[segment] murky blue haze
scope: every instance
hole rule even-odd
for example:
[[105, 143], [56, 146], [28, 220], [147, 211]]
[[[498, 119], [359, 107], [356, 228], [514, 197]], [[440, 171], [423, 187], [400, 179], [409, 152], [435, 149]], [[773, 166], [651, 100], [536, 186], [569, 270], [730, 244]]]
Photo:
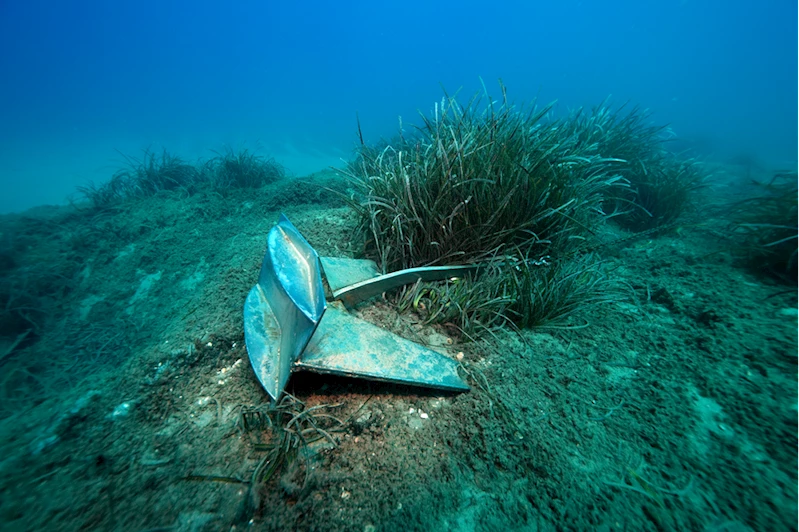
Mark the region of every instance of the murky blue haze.
[[480, 89], [481, 76], [493, 95], [500, 94], [496, 80], [502, 78], [515, 102], [558, 100], [560, 110], [598, 104], [610, 93], [617, 104], [629, 100], [652, 110], [656, 121], [670, 123], [675, 133], [715, 158], [746, 158], [777, 167], [797, 164], [797, 3], [793, 1], [624, 0], [502, 1], [237, 1], [231, 2], [2, 0], [0, 12], [0, 213], [63, 200], [78, 185], [107, 179], [123, 162], [119, 152], [138, 156], [143, 148], [166, 149], [189, 160], [226, 147], [260, 147], [299, 176], [337, 163], [351, 155], [356, 137], [356, 111], [369, 141], [393, 134], [400, 114], [408, 124], [442, 97], [441, 87], [468, 95]]

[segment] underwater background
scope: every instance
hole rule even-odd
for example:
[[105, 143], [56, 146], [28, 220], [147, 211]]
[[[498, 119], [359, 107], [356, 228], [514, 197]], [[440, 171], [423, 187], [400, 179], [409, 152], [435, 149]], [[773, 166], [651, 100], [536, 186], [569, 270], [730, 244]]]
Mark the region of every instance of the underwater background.
[[797, 241], [799, 237], [797, 158], [797, 5], [786, 1], [338, 2], [131, 2], [0, 1], [0, 515], [0, 530], [217, 531], [636, 531], [767, 532], [799, 530]]
[[655, 122], [668, 124], [685, 144], [720, 159], [743, 158], [778, 166], [796, 160], [797, 134], [797, 5], [787, 0], [762, 2], [690, 0], [625, 1], [501, 2], [349, 1], [345, 2], [132, 2], [12, 0], [0, 4], [0, 68], [4, 81], [0, 86], [0, 181], [3, 189], [0, 212], [16, 211], [44, 203], [62, 203], [77, 185], [107, 180], [123, 160], [117, 152], [135, 156], [148, 147], [192, 160], [226, 146], [260, 148], [300, 176], [352, 157], [357, 113], [368, 141], [394, 134], [399, 116], [409, 125], [441, 99], [441, 88], [469, 96], [480, 88], [480, 76], [490, 87], [501, 77], [517, 102], [558, 100], [557, 112], [598, 104], [610, 94], [616, 103], [631, 102], [652, 110]]

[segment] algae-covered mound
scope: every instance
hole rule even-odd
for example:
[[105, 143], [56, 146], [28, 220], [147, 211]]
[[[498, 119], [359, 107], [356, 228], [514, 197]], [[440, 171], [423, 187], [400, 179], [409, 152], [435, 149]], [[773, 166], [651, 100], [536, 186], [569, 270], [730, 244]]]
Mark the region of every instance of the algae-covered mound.
[[[777, 272], [795, 263], [795, 201], [779, 181], [758, 178], [757, 193], [713, 210], [687, 179], [688, 202], [670, 223], [650, 204], [636, 204], [644, 194], [635, 179], [652, 175], [652, 150], [662, 153], [661, 129], [647, 124], [639, 110], [577, 112], [558, 118], [545, 108], [522, 113], [505, 101], [459, 104], [447, 97], [416, 132], [377, 148], [363, 146], [347, 171], [349, 184], [333, 171], [297, 180], [286, 175], [264, 185], [247, 154], [225, 155], [208, 166], [239, 184], [170, 187], [171, 181], [204, 169], [155, 156], [155, 193], [112, 194], [109, 201], [88, 201], [0, 219], [0, 520], [3, 530], [316, 530], [323, 532], [362, 530], [788, 530], [795, 526], [797, 493], [796, 452], [796, 293], [758, 270], [742, 268], [738, 258], [765, 251], [755, 262]], [[457, 361], [471, 391], [455, 395], [378, 382], [296, 372], [282, 400], [272, 404], [251, 369], [244, 340], [242, 306], [260, 271], [267, 232], [284, 212], [322, 257], [372, 257], [385, 269], [480, 260], [483, 275], [409, 287], [359, 304], [354, 314]], [[651, 229], [621, 220], [631, 213], [653, 219]], [[718, 167], [715, 173], [733, 178], [734, 169]], [[137, 183], [138, 167], [122, 169]]]

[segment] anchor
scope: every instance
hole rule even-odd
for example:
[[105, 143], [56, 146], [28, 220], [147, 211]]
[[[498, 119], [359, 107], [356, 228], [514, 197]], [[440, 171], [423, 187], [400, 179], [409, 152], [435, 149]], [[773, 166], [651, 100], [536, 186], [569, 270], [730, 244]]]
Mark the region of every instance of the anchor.
[[[435, 281], [472, 274], [478, 269], [477, 265], [419, 267], [379, 275], [375, 262], [367, 260], [319, 257], [317, 253], [285, 215], [281, 214], [278, 222], [268, 233], [266, 250], [257, 283], [249, 292], [244, 305], [244, 327], [246, 347], [252, 367], [259, 381], [273, 401], [278, 400], [284, 391], [291, 373], [302, 370], [459, 392], [468, 391], [469, 387], [458, 374], [458, 363], [445, 355], [394, 334], [355, 316], [348, 311], [357, 304], [388, 290], [419, 281]], [[324, 279], [330, 289], [326, 296]]]

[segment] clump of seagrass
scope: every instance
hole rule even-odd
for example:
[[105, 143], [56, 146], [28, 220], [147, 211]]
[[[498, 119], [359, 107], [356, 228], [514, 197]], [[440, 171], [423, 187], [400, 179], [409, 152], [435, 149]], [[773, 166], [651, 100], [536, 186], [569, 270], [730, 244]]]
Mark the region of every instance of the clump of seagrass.
[[194, 194], [207, 187], [218, 192], [236, 188], [257, 188], [274, 182], [285, 177], [285, 169], [273, 159], [257, 155], [244, 148], [237, 152], [229, 148], [225, 151], [206, 161], [192, 164], [163, 150], [159, 156], [147, 148], [141, 159], [123, 155], [127, 165], [115, 173], [108, 182], [99, 185], [91, 184], [77, 188], [79, 192], [96, 208], [103, 208], [132, 199], [152, 196], [164, 191], [179, 191], [186, 194]]
[[752, 196], [732, 204], [731, 224], [730, 228], [736, 254], [755, 270], [791, 283], [797, 283], [797, 241], [799, 234], [797, 199], [799, 192], [799, 176], [794, 172], [777, 172], [769, 182], [752, 182]]
[[285, 177], [285, 169], [273, 159], [258, 155], [246, 149], [242, 149], [237, 152], [228, 147], [226, 151], [207, 161], [203, 166], [204, 173], [213, 186], [219, 189], [242, 188], [257, 188], [274, 182]]
[[99, 185], [91, 184], [82, 187], [78, 187], [78, 191], [88, 199], [94, 207], [103, 207], [129, 199], [152, 196], [160, 192], [180, 190], [191, 191], [201, 179], [201, 175], [195, 166], [188, 163], [179, 157], [173, 155], [164, 150], [159, 155], [146, 148], [141, 159], [125, 155], [126, 166], [114, 173], [109, 182]]
[[399, 313], [414, 312], [420, 316], [424, 325], [435, 324], [455, 329], [455, 333], [462, 333], [472, 340], [483, 333], [495, 331], [505, 325], [513, 324], [508, 315], [508, 308], [513, 302], [513, 294], [507, 291], [505, 285], [501, 280], [501, 261], [494, 261], [486, 266], [479, 279], [467, 277], [450, 279], [442, 282], [419, 282], [402, 288], [392, 297]]
[[413, 137], [400, 136], [399, 142], [378, 150], [362, 145], [358, 158], [345, 171], [356, 191], [349, 201], [358, 216], [367, 256], [376, 260], [383, 272], [417, 266], [482, 260], [517, 248], [532, 256], [554, 255], [570, 249], [602, 222], [602, 199], [608, 189], [623, 186], [622, 178], [613, 170], [617, 162], [599, 156], [595, 146], [580, 142], [576, 135], [564, 136], [560, 128], [544, 120], [552, 105], [528, 112], [517, 110], [503, 97], [501, 105], [485, 104], [477, 96], [464, 106], [448, 95], [436, 107], [432, 117], [422, 116], [422, 125]]
[[594, 306], [629, 299], [629, 295], [622, 292], [622, 285], [608, 275], [604, 266], [594, 255], [589, 254], [555, 262], [545, 259], [533, 259], [518, 255], [492, 259], [478, 277], [453, 279], [439, 283], [417, 283], [400, 291], [395, 298], [399, 312], [414, 311], [422, 318], [422, 324], [437, 324], [453, 328], [471, 340], [507, 325], [514, 329], [547, 327], [554, 328], [581, 328], [587, 323], [577, 321], [577, 313]]
[[652, 164], [646, 174], [639, 175], [631, 184], [631, 192], [627, 200], [633, 202], [635, 207], [621, 214], [617, 220], [620, 224], [635, 231], [645, 231], [657, 228], [670, 227], [694, 208], [693, 201], [696, 191], [704, 186], [707, 176], [700, 162], [693, 158], [681, 160], [670, 154], [663, 154], [656, 164]]
[[572, 318], [578, 308], [618, 299], [618, 292], [594, 255], [579, 253], [605, 220], [603, 201], [624, 195], [628, 186], [620, 171], [627, 162], [602, 154], [599, 136], [588, 136], [589, 126], [574, 127], [574, 116], [556, 121], [548, 117], [551, 105], [525, 112], [509, 105], [503, 85], [503, 99], [499, 104], [476, 96], [464, 106], [448, 95], [437, 105], [432, 117], [422, 116], [422, 124], [414, 135], [403, 134], [379, 149], [362, 144], [357, 158], [345, 171], [356, 192], [348, 199], [359, 219], [359, 229], [367, 257], [375, 259], [383, 272], [419, 266], [483, 261], [483, 273], [475, 278], [451, 280], [440, 283], [419, 283], [400, 292], [396, 300], [400, 310], [416, 310], [426, 323], [449, 325], [471, 337], [502, 326], [524, 327], [565, 325], [574, 326]]
[[625, 104], [613, 111], [606, 100], [589, 112], [582, 109], [573, 112], [564, 123], [564, 134], [576, 136], [580, 145], [593, 146], [599, 155], [617, 161], [615, 169], [629, 185], [624, 188], [617, 188], [606, 192], [608, 210], [618, 224], [635, 231], [645, 231], [670, 225], [691, 209], [694, 192], [703, 186], [708, 176], [697, 159], [673, 154], [665, 148], [671, 136], [667, 127], [651, 125], [651, 113], [636, 106], [624, 113]]
[[261, 491], [279, 472], [284, 471], [284, 476], [281, 480], [280, 486], [291, 496], [298, 496], [306, 485], [308, 478], [308, 462], [314, 455], [309, 447], [323, 439], [331, 446], [336, 447], [338, 442], [332, 435], [344, 429], [346, 423], [327, 412], [342, 405], [324, 404], [308, 407], [300, 400], [290, 394], [286, 394], [275, 404], [241, 409], [238, 424], [239, 430], [246, 434], [256, 432], [265, 437], [265, 442], [254, 444], [254, 449], [265, 453], [253, 472], [250, 484], [250, 502], [252, 511], [259, 511], [261, 504]]

